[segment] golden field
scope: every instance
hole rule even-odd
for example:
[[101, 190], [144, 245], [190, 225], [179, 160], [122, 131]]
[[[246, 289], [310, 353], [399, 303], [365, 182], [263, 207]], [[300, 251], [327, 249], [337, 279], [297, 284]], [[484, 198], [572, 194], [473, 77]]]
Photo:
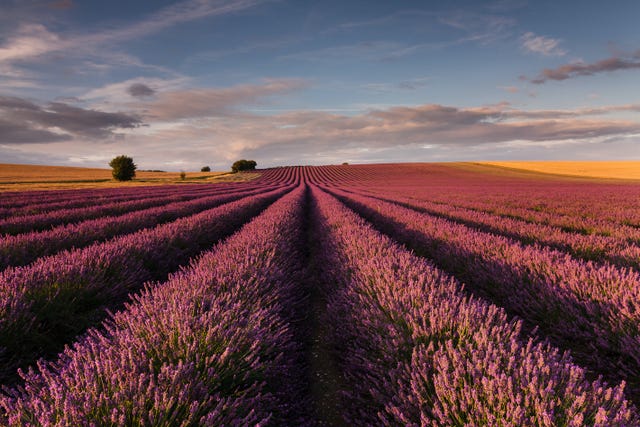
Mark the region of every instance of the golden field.
[[640, 180], [640, 161], [637, 160], [633, 161], [491, 161], [479, 162], [475, 164], [494, 166], [511, 169], [528, 171], [547, 174], [594, 178], [615, 179]]
[[148, 185], [155, 185], [185, 183], [195, 183], [241, 181], [249, 180], [259, 176], [259, 173], [249, 173], [233, 174], [229, 172], [186, 172], [185, 180], [180, 179], [180, 172], [153, 172], [137, 171], [134, 180], [127, 182], [120, 182], [113, 180], [110, 169], [52, 166], [26, 165], [16, 164], [0, 164], [0, 191], [15, 191], [38, 190], [93, 188], [122, 187]]

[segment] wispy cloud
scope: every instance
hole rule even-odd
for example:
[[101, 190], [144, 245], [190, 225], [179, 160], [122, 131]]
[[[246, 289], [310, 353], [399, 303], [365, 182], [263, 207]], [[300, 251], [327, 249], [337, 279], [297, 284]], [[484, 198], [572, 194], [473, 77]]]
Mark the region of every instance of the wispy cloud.
[[296, 37], [288, 37], [271, 40], [252, 41], [238, 46], [221, 49], [210, 50], [197, 53], [188, 58], [185, 62], [190, 63], [198, 63], [203, 62], [216, 61], [229, 56], [239, 55], [258, 52], [262, 53], [266, 51], [271, 51], [294, 45], [300, 44], [309, 39], [301, 35]]
[[85, 42], [97, 44], [130, 40], [150, 35], [172, 26], [213, 16], [226, 15], [248, 9], [264, 3], [269, 0], [186, 0], [166, 7], [140, 21], [133, 24], [112, 30], [108, 30], [96, 33], [85, 38]]
[[116, 43], [148, 36], [175, 25], [213, 16], [224, 15], [241, 11], [261, 4], [268, 0], [187, 0], [164, 8], [152, 14], [145, 19], [128, 25], [113, 29], [98, 30], [89, 34], [70, 34], [62, 35], [53, 33], [42, 24], [24, 24], [19, 27], [16, 33], [10, 36], [0, 48], [0, 62], [9, 63], [18, 60], [25, 60], [39, 57], [45, 54], [62, 51], [77, 50], [92, 52], [97, 46]]
[[421, 89], [428, 86], [430, 78], [428, 77], [422, 77], [418, 78], [414, 78], [392, 83], [370, 83], [362, 85], [363, 88], [376, 92], [391, 92], [399, 90], [416, 90]]
[[39, 56], [57, 49], [64, 44], [57, 35], [50, 32], [43, 25], [37, 24], [25, 24], [20, 26], [16, 33], [8, 39], [6, 43], [0, 48], [0, 63], [10, 63], [16, 60], [22, 60]]
[[553, 69], [544, 69], [537, 77], [530, 79], [526, 77], [521, 78], [527, 80], [535, 84], [543, 84], [550, 80], [561, 81], [581, 76], [589, 76], [607, 72], [612, 72], [621, 70], [640, 69], [640, 50], [630, 54], [621, 54], [612, 56], [608, 58], [591, 63], [582, 62], [578, 62], [566, 64]]
[[355, 29], [359, 29], [363, 27], [378, 26], [382, 26], [394, 23], [400, 20], [413, 19], [417, 18], [422, 20], [432, 18], [438, 15], [436, 12], [427, 11], [418, 9], [404, 9], [389, 14], [369, 19], [343, 22], [324, 31], [324, 33], [332, 33], [342, 31], [349, 31]]
[[381, 41], [367, 41], [365, 42], [327, 47], [314, 50], [309, 50], [280, 56], [279, 59], [290, 60], [303, 60], [313, 62], [317, 62], [331, 60], [340, 60], [379, 61], [395, 57], [405, 56], [415, 51], [419, 45], [409, 45], [397, 42]]
[[545, 56], [563, 56], [567, 54], [566, 50], [560, 47], [561, 40], [553, 38], [537, 35], [532, 32], [525, 32], [520, 38], [521, 45], [522, 49], [528, 52], [539, 54]]
[[440, 23], [466, 33], [463, 37], [459, 38], [455, 43], [475, 42], [481, 44], [489, 44], [510, 36], [512, 29], [516, 24], [516, 20], [510, 17], [494, 14], [488, 14], [480, 13], [468, 10], [459, 10], [440, 14], [438, 19]]

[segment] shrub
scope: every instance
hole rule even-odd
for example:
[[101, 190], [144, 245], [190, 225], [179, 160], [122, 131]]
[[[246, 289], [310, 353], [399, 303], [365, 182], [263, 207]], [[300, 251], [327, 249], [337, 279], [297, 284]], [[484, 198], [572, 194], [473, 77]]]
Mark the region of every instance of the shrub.
[[201, 172], [210, 172], [211, 170], [212, 169], [208, 166], [205, 166], [201, 168]]
[[181, 171], [180, 174], [180, 178], [181, 180], [185, 180], [186, 178], [186, 173], [183, 171]]
[[233, 173], [237, 172], [249, 170], [255, 170], [257, 163], [253, 160], [247, 160], [243, 159], [237, 161], [233, 163], [232, 168], [231, 168]]
[[135, 171], [137, 167], [133, 162], [133, 158], [123, 155], [121, 155], [114, 158], [109, 162], [109, 166], [112, 167], [112, 172], [113, 178], [119, 181], [126, 181], [130, 180], [135, 177]]

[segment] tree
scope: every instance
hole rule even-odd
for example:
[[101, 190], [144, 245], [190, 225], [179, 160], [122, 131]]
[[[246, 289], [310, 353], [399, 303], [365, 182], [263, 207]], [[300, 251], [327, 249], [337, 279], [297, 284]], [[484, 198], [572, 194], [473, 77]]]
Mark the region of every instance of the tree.
[[210, 172], [211, 170], [212, 169], [208, 166], [205, 166], [201, 168], [201, 172]]
[[253, 160], [247, 160], [243, 159], [237, 161], [233, 163], [232, 168], [231, 168], [233, 173], [237, 172], [249, 170], [255, 170], [257, 163]]
[[114, 158], [110, 161], [109, 166], [112, 167], [112, 174], [114, 178], [119, 181], [128, 181], [135, 177], [135, 171], [137, 167], [133, 162], [133, 158], [123, 155], [121, 155]]

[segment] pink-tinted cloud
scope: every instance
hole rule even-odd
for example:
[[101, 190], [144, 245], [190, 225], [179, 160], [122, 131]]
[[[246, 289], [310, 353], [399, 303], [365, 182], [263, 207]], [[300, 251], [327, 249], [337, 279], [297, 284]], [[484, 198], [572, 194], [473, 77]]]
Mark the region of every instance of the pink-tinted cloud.
[[270, 79], [261, 84], [247, 84], [224, 88], [186, 89], [157, 93], [154, 100], [140, 104], [139, 107], [145, 109], [145, 116], [154, 121], [162, 121], [215, 116], [228, 116], [236, 106], [261, 103], [264, 98], [271, 96], [288, 93], [305, 87], [305, 82], [298, 79]]
[[[640, 123], [635, 121], [595, 119], [586, 116], [609, 113], [606, 108], [599, 111], [566, 111], [555, 118], [556, 111], [538, 111], [530, 112], [511, 109], [507, 105], [467, 108], [460, 108], [438, 105], [424, 105], [416, 107], [400, 107], [372, 111], [357, 115], [345, 115], [311, 111], [291, 112], [269, 116], [231, 115], [194, 123], [186, 122], [178, 127], [154, 130], [146, 138], [158, 138], [169, 142], [176, 139], [194, 141], [195, 145], [203, 144], [223, 158], [259, 154], [265, 158], [291, 162], [296, 156], [330, 158], [332, 154], [347, 149], [353, 152], [391, 151], [405, 147], [417, 148], [425, 146], [444, 148], [451, 147], [465, 147], [474, 148], [518, 141], [525, 141], [531, 144], [543, 144], [561, 141], [589, 141], [599, 138], [623, 137], [640, 134]], [[625, 110], [631, 107], [610, 107], [610, 111]]]
[[[176, 120], [175, 116], [183, 116], [186, 110], [166, 111], [166, 118], [150, 121], [148, 127], [137, 127], [127, 130], [126, 142], [127, 152], [147, 168], [161, 168], [171, 170], [199, 168], [204, 159], [214, 168], [226, 169], [234, 159], [244, 157], [255, 158], [261, 166], [309, 163], [313, 164], [352, 161], [431, 160], [458, 158], [498, 158], [507, 146], [512, 156], [536, 148], [548, 154], [549, 147], [576, 154], [607, 151], [601, 148], [605, 141], [610, 149], [615, 142], [617, 150], [626, 150], [626, 155], [640, 155], [634, 143], [640, 136], [640, 121], [605, 117], [613, 113], [639, 111], [640, 105], [611, 106], [594, 109], [559, 110], [518, 110], [505, 103], [496, 105], [464, 108], [432, 104], [410, 107], [396, 107], [369, 111], [354, 115], [315, 111], [293, 111], [268, 115], [256, 115], [234, 108], [222, 107], [222, 114], [212, 114], [205, 108], [195, 110], [197, 117]], [[17, 127], [9, 123], [0, 123], [0, 130], [22, 141], [22, 145], [16, 142], [11, 147], [25, 151], [31, 147], [34, 158], [50, 153], [74, 153], [74, 158], [91, 159], [97, 152], [71, 127], [65, 135], [57, 131], [55, 135], [46, 134], [54, 130], [41, 120], [41, 126]], [[102, 144], [100, 154], [107, 157], [121, 153], [122, 142], [111, 137]], [[6, 99], [6, 105], [15, 111], [34, 109], [28, 100]], [[42, 142], [48, 138], [52, 142], [47, 145], [32, 145], [25, 142]], [[185, 92], [171, 95], [170, 99], [181, 99]], [[0, 153], [7, 151], [0, 143]], [[52, 108], [38, 107], [54, 112]]]
[[62, 42], [58, 36], [48, 31], [43, 25], [37, 24], [25, 24], [20, 26], [16, 34], [9, 38], [5, 44], [0, 49], [0, 63], [7, 62], [7, 63], [19, 60], [36, 57], [51, 51], [54, 46], [60, 46]]
[[554, 69], [545, 69], [535, 78], [528, 80], [535, 84], [542, 84], [550, 80], [561, 81], [580, 76], [589, 76], [601, 73], [633, 69], [640, 69], [640, 50], [632, 54], [624, 56], [623, 55], [615, 56], [591, 63], [580, 62], [567, 64], [561, 66]]
[[563, 56], [568, 52], [560, 47], [560, 39], [556, 39], [537, 35], [531, 32], [527, 32], [521, 36], [520, 40], [522, 49], [528, 52], [539, 54], [546, 56]]

